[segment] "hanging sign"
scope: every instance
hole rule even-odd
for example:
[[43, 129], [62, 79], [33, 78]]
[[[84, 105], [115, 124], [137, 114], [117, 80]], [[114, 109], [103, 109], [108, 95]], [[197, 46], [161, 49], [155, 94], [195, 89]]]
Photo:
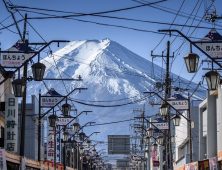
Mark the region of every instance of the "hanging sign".
[[188, 104], [188, 100], [167, 100], [167, 102], [177, 110], [187, 110], [189, 106]]
[[49, 125], [49, 120], [47, 117], [47, 159], [49, 160], [53, 160], [54, 158], [54, 138], [53, 140], [52, 135], [54, 135], [54, 128], [50, 126]]
[[75, 119], [73, 118], [75, 117], [67, 116], [65, 117], [61, 116], [59, 118], [58, 116], [57, 126], [62, 126], [66, 125]]
[[41, 102], [40, 100], [41, 104], [41, 107], [53, 107], [64, 98], [64, 97], [57, 92], [52, 88], [45, 94], [46, 95], [41, 96]]
[[6, 160], [5, 149], [0, 149], [0, 170], [7, 170]]
[[15, 153], [17, 152], [18, 128], [18, 98], [14, 97], [14, 94], [6, 94], [5, 109], [5, 141], [4, 145], [6, 150], [11, 152]]
[[22, 41], [18, 41], [17, 43], [10, 48], [5, 51], [0, 52], [1, 54], [1, 65], [3, 66], [14, 67], [18, 67], [20, 66], [27, 60], [32, 56], [33, 52], [34, 51], [23, 42]]
[[66, 129], [67, 133], [68, 131], [70, 135], [74, 135], [76, 133], [73, 131], [73, 127], [67, 127]]
[[[61, 135], [59, 132], [56, 136], [56, 162], [60, 163], [61, 161]], [[56, 131], [59, 131], [60, 129], [61, 128], [57, 126], [56, 129]]]
[[163, 129], [169, 129], [168, 122], [152, 122], [153, 125], [157, 127], [154, 128]]
[[201, 48], [212, 57], [222, 57], [222, 43], [204, 43], [200, 44], [202, 43], [197, 43], [197, 45]]

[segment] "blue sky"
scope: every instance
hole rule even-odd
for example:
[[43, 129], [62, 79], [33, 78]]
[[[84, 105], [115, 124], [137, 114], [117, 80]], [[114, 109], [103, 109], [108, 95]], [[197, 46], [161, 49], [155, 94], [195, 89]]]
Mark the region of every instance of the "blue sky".
[[[27, 24], [27, 30], [29, 34], [28, 38], [30, 42], [43, 42], [42, 37], [46, 42], [57, 39], [68, 40], [101, 39], [108, 38], [119, 43], [139, 55], [151, 61], [152, 59], [150, 55], [151, 52], [157, 45], [163, 37], [163, 35], [148, 32], [144, 32], [127, 29], [101, 25], [90, 23], [77, 21], [72, 19], [49, 19], [35, 20], [28, 20], [41, 36], [41, 37]], [[193, 15], [197, 14], [196, 19], [201, 19], [204, 14], [204, 4], [211, 4], [211, 0], [167, 0], [166, 2], [158, 3], [159, 6], [153, 5], [155, 7], [162, 8], [162, 10], [156, 9], [150, 6], [146, 6], [134, 9], [104, 14], [103, 15], [126, 18], [150, 21], [164, 22], [166, 23], [183, 24], [191, 25], [193, 20], [191, 17], [187, 22], [187, 17], [178, 16], [175, 18], [177, 12], [181, 6], [180, 14], [187, 16], [192, 12], [197, 2], [199, 2], [194, 10]], [[81, 13], [91, 13], [112, 10], [140, 5], [142, 4], [132, 0], [49, 0], [10, 0], [15, 5], [57, 10]], [[169, 25], [146, 23], [114, 19], [92, 16], [82, 16], [73, 18], [75, 19], [91, 21], [101, 23], [110, 24], [151, 31], [156, 31], [160, 29], [169, 29]], [[193, 74], [188, 74], [184, 63], [183, 56], [189, 52], [189, 45], [187, 42], [185, 47], [184, 45], [182, 49], [172, 65], [171, 71], [188, 79], [188, 80], [192, 78]], [[19, 38], [19, 35], [12, 32], [6, 29], [1, 30], [0, 39], [2, 51], [13, 45]], [[194, 20], [193, 25], [196, 26], [209, 27], [209, 29], [196, 29], [191, 37], [202, 38], [209, 32], [212, 27], [212, 23], [208, 22], [201, 22]], [[161, 54], [166, 48], [166, 44], [168, 40], [172, 42], [174, 37], [166, 36], [153, 53], [156, 54]], [[33, 13], [33, 11], [45, 13], [52, 15], [69, 15], [64, 13], [55, 13], [28, 9], [28, 17], [43, 17], [44, 15]], [[0, 22], [11, 14], [5, 8], [3, 1], [0, 1]], [[178, 37], [171, 46], [171, 54], [180, 46], [183, 41], [183, 38]], [[201, 69], [195, 77], [193, 81], [199, 82], [206, 71]], [[216, 0], [209, 10], [210, 13], [216, 7], [222, 5], [222, 1]], [[12, 17], [1, 23], [5, 26], [13, 23]], [[162, 58], [157, 58], [152, 61], [161, 66], [162, 66]], [[201, 60], [207, 58], [194, 48], [193, 51], [200, 55]], [[15, 15], [17, 20], [23, 19], [17, 12]], [[182, 33], [187, 34], [189, 28], [183, 28]], [[17, 33], [16, 27], [14, 26], [8, 28]], [[215, 22], [219, 25], [214, 27], [219, 29], [222, 21]], [[21, 32], [23, 29], [23, 21], [19, 25]], [[171, 29], [180, 29], [183, 27], [172, 26]], [[143, 3], [149, 3], [145, 0], [137, 0]], [[217, 14], [221, 15], [220, 8], [217, 9]], [[163, 9], [174, 13], [173, 14], [163, 11]], [[192, 32], [194, 28], [191, 28], [188, 35]], [[25, 11], [20, 11], [24, 17]], [[55, 44], [51, 49], [56, 50]], [[218, 30], [219, 34], [222, 30]], [[154, 2], [153, 0], [148, 2]]]

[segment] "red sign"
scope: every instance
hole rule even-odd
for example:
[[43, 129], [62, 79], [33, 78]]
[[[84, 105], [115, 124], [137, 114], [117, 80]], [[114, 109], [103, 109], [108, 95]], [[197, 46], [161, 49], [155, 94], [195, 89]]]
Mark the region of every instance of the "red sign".
[[158, 167], [159, 165], [159, 161], [153, 161], [153, 165], [154, 167]]

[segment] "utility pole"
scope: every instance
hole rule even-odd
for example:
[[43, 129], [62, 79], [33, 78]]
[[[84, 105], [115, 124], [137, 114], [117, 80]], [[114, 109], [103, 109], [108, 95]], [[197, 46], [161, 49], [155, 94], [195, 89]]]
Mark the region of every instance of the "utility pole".
[[[21, 136], [20, 145], [20, 155], [24, 157], [25, 153], [25, 148], [24, 150], [25, 144], [25, 125], [26, 109], [26, 97], [27, 85], [25, 85], [25, 87], [22, 99], [21, 117], [21, 119], [20, 117], [21, 121], [20, 120], [21, 124], [20, 131]], [[28, 63], [25, 63], [23, 67], [23, 77], [22, 77], [26, 82], [27, 78], [27, 69]], [[24, 43], [25, 41], [26, 26], [27, 18], [27, 14], [25, 15], [24, 30], [22, 40]]]
[[[165, 56], [164, 56], [162, 51], [162, 55], [153, 55], [153, 53], [151, 50], [151, 56], [154, 57], [162, 57], [166, 58], [166, 65], [165, 82], [164, 99], [166, 100], [170, 97], [171, 93], [171, 81], [170, 77], [169, 72], [170, 57], [175, 57], [173, 52], [173, 56], [168, 55], [170, 54], [170, 41], [167, 41], [167, 55]], [[173, 166], [172, 159], [172, 150], [171, 141], [171, 137], [166, 137], [166, 135], [164, 135], [165, 149], [166, 150], [162, 152], [163, 154], [163, 162], [165, 162], [165, 165], [163, 165], [163, 170], [168, 170], [168, 166], [172, 170]], [[169, 125], [168, 136], [171, 136], [171, 131], [170, 114], [170, 110], [169, 112], [164, 118], [168, 123]], [[169, 154], [169, 158], [170, 162], [168, 162], [168, 152]], [[164, 154], [165, 152], [165, 156]]]

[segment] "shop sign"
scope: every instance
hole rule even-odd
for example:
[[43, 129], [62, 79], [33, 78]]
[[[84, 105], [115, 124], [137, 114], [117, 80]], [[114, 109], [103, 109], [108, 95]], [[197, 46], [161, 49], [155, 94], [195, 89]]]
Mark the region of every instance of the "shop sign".
[[217, 157], [213, 157], [215, 158], [209, 158], [209, 162], [210, 170], [219, 170], [218, 164], [218, 160]]
[[18, 130], [18, 98], [14, 97], [14, 94], [6, 94], [5, 109], [5, 141], [4, 145], [6, 150], [11, 152], [16, 153], [17, 151]]
[[67, 133], [68, 131], [70, 135], [74, 135], [76, 133], [74, 132], [72, 127], [67, 127], [66, 129]]
[[47, 117], [47, 159], [50, 160], [54, 159], [54, 138], [53, 140], [52, 135], [54, 135], [54, 128], [49, 126], [49, 120]]
[[177, 110], [187, 110], [188, 108], [188, 100], [167, 100], [168, 103]]
[[197, 45], [201, 48], [212, 57], [222, 57], [222, 43], [214, 43], [208, 42], [210, 43], [197, 43]]
[[68, 117], [58, 117], [57, 126], [62, 126], [66, 125], [75, 119], [73, 118], [75, 117], [70, 117], [72, 116]]
[[5, 149], [0, 149], [0, 170], [7, 170], [6, 160]]
[[[59, 132], [56, 136], [56, 162], [61, 162], [61, 135]], [[56, 129], [56, 131], [59, 131], [60, 129], [61, 128], [57, 126]]]

